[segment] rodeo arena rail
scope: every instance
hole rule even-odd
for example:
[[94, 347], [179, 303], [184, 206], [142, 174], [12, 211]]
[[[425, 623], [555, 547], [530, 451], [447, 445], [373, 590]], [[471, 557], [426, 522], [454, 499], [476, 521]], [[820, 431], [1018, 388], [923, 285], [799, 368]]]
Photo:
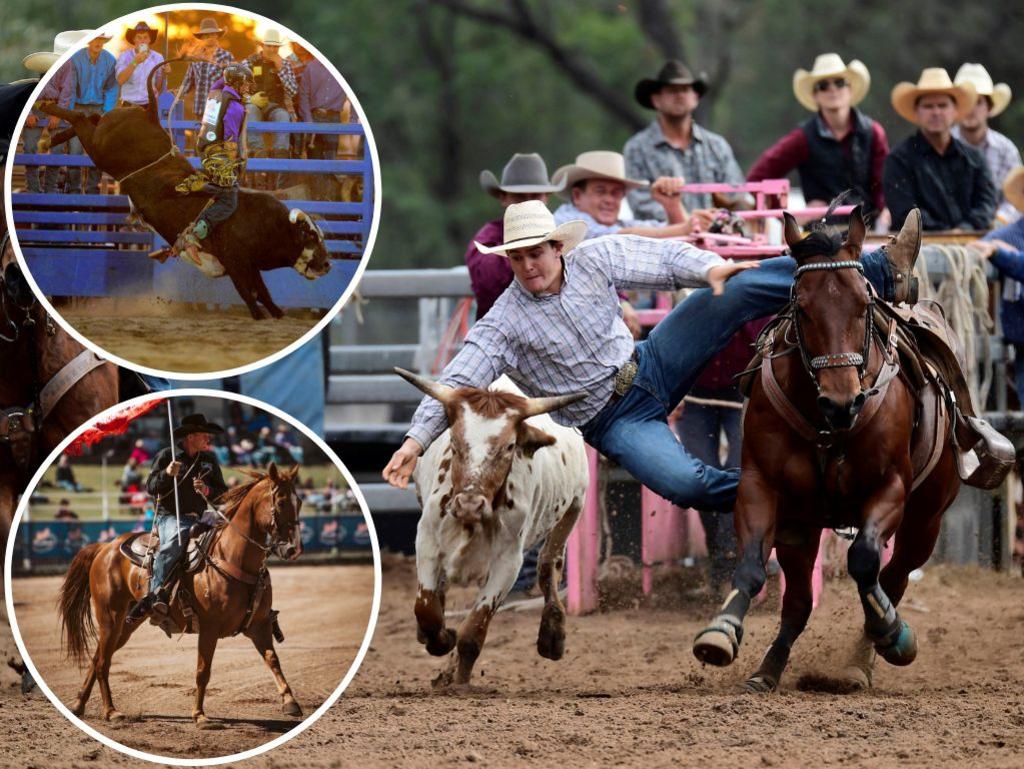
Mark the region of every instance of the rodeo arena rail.
[[[414, 331], [403, 343], [367, 344], [355, 312], [338, 319], [330, 356], [327, 433], [332, 445], [379, 443], [393, 446], [401, 443], [410, 415], [423, 394], [391, 371], [395, 365], [435, 377], [456, 350], [470, 323], [472, 300], [468, 271], [464, 267], [426, 270], [369, 270], [363, 276], [359, 294], [371, 308], [375, 300], [417, 299], [419, 324], [406, 326]], [[1024, 413], [1007, 411], [1007, 349], [999, 335], [998, 275], [993, 268], [971, 256], [964, 245], [976, 235], [926, 233], [917, 269], [922, 298], [938, 299], [964, 344], [971, 388], [978, 404], [993, 406], [983, 417], [1014, 440], [1024, 431]], [[952, 508], [946, 512], [935, 558], [1009, 570], [1016, 517], [1014, 506], [1016, 477], [1013, 473], [1000, 489], [991, 493], [964, 486]], [[633, 481], [623, 470], [612, 466], [588, 445], [590, 481], [585, 508], [567, 544], [568, 607], [571, 613], [584, 613], [598, 608], [598, 576], [614, 562], [605, 490], [609, 482]], [[682, 188], [687, 192], [748, 193], [756, 200], [754, 210], [736, 212], [757, 234], [750, 236], [702, 234], [692, 238], [702, 247], [735, 259], [766, 258], [784, 253], [786, 246], [780, 244], [782, 209], [789, 205], [789, 182], [782, 179], [738, 185], [690, 184]], [[643, 593], [651, 593], [657, 567], [681, 563], [703, 554], [703, 532], [697, 511], [678, 509], [648, 489], [642, 487], [639, 556]], [[419, 515], [415, 493], [374, 481], [361, 484], [384, 544], [390, 517]], [[641, 323], [648, 328], [657, 324], [673, 306], [671, 293], [659, 293], [652, 308], [638, 311]], [[822, 589], [822, 554], [835, 533], [825, 530], [814, 574], [815, 606]], [[824, 215], [826, 208], [787, 209], [796, 216], [807, 218]], [[836, 214], [850, 213], [850, 206], [838, 208]], [[869, 248], [885, 243], [879, 235]]]
[[[123, 297], [146, 293], [163, 299], [223, 305], [243, 303], [227, 280], [211, 280], [176, 258], [161, 264], [145, 257], [148, 252], [167, 245], [159, 236], [143, 226], [127, 229], [131, 213], [128, 197], [117, 193], [96, 195], [21, 193], [12, 195], [13, 215], [18, 238], [33, 277], [47, 296], [78, 297]], [[356, 202], [288, 199], [281, 201], [290, 208], [298, 208], [317, 217], [335, 268], [320, 280], [310, 282], [292, 270], [274, 270], [267, 275], [267, 284], [279, 306], [297, 308], [331, 308], [353, 278], [369, 237], [373, 211], [374, 185], [370, 154], [365, 139], [359, 142], [362, 158], [354, 160], [251, 158], [245, 167], [249, 173], [300, 174], [326, 178], [343, 176], [361, 179], [362, 199]], [[354, 123], [251, 122], [246, 129], [251, 133], [365, 135], [362, 125]], [[18, 153], [14, 163], [24, 166], [93, 167], [88, 155]], [[199, 122], [184, 119], [184, 106], [178, 103], [170, 127], [180, 150], [185, 154], [185, 130], [196, 130]], [[159, 96], [161, 123], [165, 125], [174, 95], [165, 92]], [[192, 155], [188, 159], [197, 169], [200, 160]]]

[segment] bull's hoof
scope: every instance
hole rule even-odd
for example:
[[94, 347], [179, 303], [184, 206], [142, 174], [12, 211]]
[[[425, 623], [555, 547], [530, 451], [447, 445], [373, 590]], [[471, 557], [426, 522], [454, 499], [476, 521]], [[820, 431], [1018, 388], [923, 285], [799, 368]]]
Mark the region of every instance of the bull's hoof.
[[284, 702], [282, 706], [282, 711], [284, 715], [295, 717], [300, 717], [303, 715], [302, 710], [298, 703], [293, 698], [292, 700]]
[[731, 625], [725, 622], [706, 628], [697, 635], [693, 644], [693, 652], [696, 658], [703, 663], [721, 667], [727, 666], [733, 662], [738, 652], [738, 643], [735, 630]]
[[778, 680], [766, 674], [756, 673], [746, 680], [743, 686], [745, 692], [750, 693], [770, 693], [775, 691], [778, 686]]
[[918, 648], [915, 633], [905, 621], [900, 620], [900, 625], [897, 631], [891, 634], [886, 638], [875, 643], [875, 648], [878, 654], [891, 664], [898, 666], [905, 666], [910, 664], [916, 659]]
[[565, 642], [565, 633], [561, 630], [553, 629], [546, 632], [543, 628], [538, 636], [537, 645], [537, 652], [543, 657], [555, 661], [559, 660], [564, 656]]
[[429, 654], [433, 656], [443, 656], [451, 652], [455, 647], [457, 640], [456, 631], [450, 628], [443, 628], [435, 638], [426, 640], [426, 648]]

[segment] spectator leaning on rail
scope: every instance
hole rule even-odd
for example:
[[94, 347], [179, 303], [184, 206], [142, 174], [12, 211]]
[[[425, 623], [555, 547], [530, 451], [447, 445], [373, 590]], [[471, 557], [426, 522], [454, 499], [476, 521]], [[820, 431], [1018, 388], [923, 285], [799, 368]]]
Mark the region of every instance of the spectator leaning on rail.
[[[59, 33], [54, 40], [53, 51], [31, 53], [23, 59], [23, 64], [27, 69], [40, 74], [47, 73], [60, 56], [82, 40], [92, 34], [92, 30], [74, 30]], [[22, 133], [24, 153], [33, 154], [47, 147], [49, 141], [41, 141], [44, 128], [51, 135], [60, 129], [61, 120], [33, 108], [26, 121]], [[70, 108], [72, 94], [70, 84], [71, 62], [65, 62], [47, 81], [36, 102], [52, 102], [64, 108]], [[57, 166], [46, 166], [40, 183], [39, 166], [26, 166], [26, 188], [29, 193], [44, 192], [50, 194], [57, 193], [61, 168]]]
[[953, 137], [951, 131], [954, 123], [965, 118], [975, 105], [977, 98], [974, 86], [968, 81], [955, 86], [943, 68], [924, 69], [917, 83], [901, 82], [894, 87], [891, 97], [893, 107], [900, 116], [919, 127], [917, 132], [893, 148], [884, 165], [884, 193], [892, 218], [892, 229], [898, 229], [911, 209], [920, 207], [923, 229], [928, 230], [986, 230], [992, 225], [996, 206], [996, 195], [984, 157], [980, 151]]
[[[639, 81], [635, 88], [635, 98], [643, 107], [657, 110], [657, 117], [650, 125], [629, 139], [624, 148], [626, 175], [651, 182], [662, 177], [685, 179], [689, 183], [717, 183], [742, 184], [744, 177], [727, 140], [695, 123], [692, 115], [708, 86], [704, 74], [694, 77], [683, 63], [670, 59], [662, 68], [656, 77]], [[629, 204], [635, 216], [641, 219], [666, 220], [665, 210], [652, 195], [653, 189], [645, 186], [632, 189], [629, 193]], [[712, 193], [683, 193], [683, 204], [690, 210], [711, 208], [714, 204]]]
[[210, 88], [221, 76], [222, 69], [234, 61], [233, 55], [220, 45], [219, 41], [224, 32], [213, 18], [204, 18], [194, 33], [196, 42], [188, 53], [193, 57], [201, 60], [190, 63], [179, 90], [180, 96], [194, 91], [193, 112], [198, 119], [203, 113]]
[[[987, 234], [983, 239], [970, 244], [983, 257], [988, 259], [1004, 277], [1001, 310], [1001, 321], [1004, 339], [1015, 347], [1015, 384], [1020, 402], [1024, 406], [1024, 285], [1024, 218], [1020, 218]], [[1008, 203], [1016, 208], [1018, 213], [1024, 213], [1024, 167], [1017, 167], [1006, 176], [1002, 190]]]
[[805, 201], [812, 206], [825, 206], [843, 191], [852, 190], [851, 202], [863, 204], [865, 213], [880, 215], [884, 228], [888, 229], [888, 219], [883, 192], [883, 165], [889, 150], [886, 134], [882, 125], [855, 109], [869, 92], [870, 74], [861, 61], [853, 60], [847, 65], [835, 52], [817, 56], [811, 71], [799, 69], [793, 75], [793, 88], [797, 101], [815, 114], [762, 153], [747, 175], [748, 181], [783, 178], [796, 168]]
[[[98, 31], [85, 48], [74, 54], [70, 60], [71, 66], [69, 74], [71, 95], [70, 108], [85, 115], [101, 115], [116, 106], [118, 85], [115, 74], [116, 58], [103, 47], [113, 37], [108, 33]], [[76, 194], [82, 192], [82, 166], [71, 166], [67, 170], [69, 193]], [[101, 171], [94, 166], [89, 166], [85, 188], [85, 194], [98, 194]], [[85, 151], [77, 136], [70, 139], [68, 153], [81, 155]]]
[[[470, 242], [465, 255], [465, 261], [469, 270], [472, 290], [477, 304], [476, 316], [478, 320], [486, 314], [497, 299], [512, 282], [513, 274], [506, 257], [493, 253], [486, 253], [477, 248], [478, 243], [488, 247], [496, 246], [504, 241], [504, 220], [500, 218], [486, 222]], [[512, 204], [536, 199], [547, 205], [549, 194], [561, 189], [550, 181], [545, 162], [538, 153], [524, 154], [517, 153], [504, 165], [500, 182], [490, 170], [480, 172], [479, 181], [483, 190], [498, 200], [503, 210]]]
[[[508, 255], [515, 279], [486, 316], [472, 327], [462, 348], [441, 374], [440, 384], [453, 387], [485, 387], [506, 373], [531, 397], [584, 393], [586, 398], [551, 414], [558, 424], [580, 427], [587, 442], [628, 470], [641, 483], [679, 506], [729, 511], [734, 505], [739, 469], [717, 470], [694, 458], [681, 446], [667, 424], [667, 416], [681, 401], [708, 360], [720, 351], [744, 323], [776, 312], [790, 299], [795, 261], [787, 256], [756, 262], [732, 263], [683, 241], [626, 236], [599, 237], [584, 241], [588, 225], [579, 219], [558, 225], [540, 200], [510, 205], [505, 211], [505, 244], [480, 250]], [[911, 282], [893, 277], [910, 275], [920, 246], [920, 230], [910, 226], [887, 248], [861, 255], [865, 273], [884, 300], [906, 301]], [[668, 314], [643, 341], [635, 343], [620, 316], [616, 289], [668, 290], [687, 286], [711, 286], [711, 290], [696, 290]], [[417, 409], [403, 443], [382, 472], [386, 481], [405, 488], [421, 453], [447, 428], [447, 418], [441, 402], [426, 396]]]
[[[153, 69], [158, 67], [164, 60], [163, 56], [152, 48], [158, 36], [158, 31], [149, 27], [145, 21], [140, 21], [135, 27], [126, 31], [125, 38], [131, 47], [120, 54], [116, 64], [116, 78], [121, 87], [119, 105], [145, 107], [148, 102], [147, 80]], [[162, 67], [154, 78], [154, 89], [157, 94], [163, 91], [165, 73]]]
[[[341, 122], [341, 118], [347, 97], [339, 82], [328, 70], [322, 62], [314, 57], [306, 61], [298, 88], [299, 117], [304, 122], [327, 123], [337, 124]], [[335, 159], [337, 155], [340, 135], [335, 134], [310, 133], [308, 139], [306, 150], [309, 159]]]
[[[284, 42], [279, 29], [271, 28], [264, 33], [259, 49], [242, 62], [252, 70], [254, 81], [254, 94], [246, 108], [249, 121], [293, 122], [296, 116], [291, 102], [299, 88], [290, 62], [282, 58], [279, 51]], [[290, 137], [289, 133], [273, 133], [272, 138], [272, 157], [285, 158], [289, 156]], [[261, 134], [250, 133], [248, 141], [249, 156], [256, 157], [263, 155]]]
[[997, 215], [1004, 223], [1014, 220], [1020, 215], [1016, 208], [1007, 201], [1002, 191], [1003, 183], [1010, 171], [1022, 164], [1021, 152], [1008, 137], [988, 126], [988, 121], [1004, 111], [1011, 100], [1011, 90], [1006, 83], [994, 84], [987, 70], [980, 64], [965, 63], [959, 69], [954, 79], [954, 84], [971, 83], [979, 97], [973, 108], [952, 130], [953, 136], [982, 152], [988, 165], [989, 172], [997, 194]]

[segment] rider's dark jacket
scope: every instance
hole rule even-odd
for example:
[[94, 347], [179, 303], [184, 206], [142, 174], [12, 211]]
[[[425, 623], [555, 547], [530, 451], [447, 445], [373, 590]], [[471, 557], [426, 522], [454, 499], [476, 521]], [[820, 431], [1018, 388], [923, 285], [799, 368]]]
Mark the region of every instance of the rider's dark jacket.
[[157, 515], [175, 515], [174, 480], [178, 481], [179, 508], [182, 516], [200, 517], [206, 508], [206, 502], [193, 487], [193, 478], [200, 477], [209, 489], [208, 498], [214, 503], [227, 489], [217, 458], [212, 452], [200, 452], [194, 455], [187, 455], [179, 445], [176, 454], [182, 465], [176, 480], [165, 472], [171, 461], [171, 448], [162, 449], [154, 458], [150, 474], [147, 480], [147, 490], [155, 502], [155, 511]]

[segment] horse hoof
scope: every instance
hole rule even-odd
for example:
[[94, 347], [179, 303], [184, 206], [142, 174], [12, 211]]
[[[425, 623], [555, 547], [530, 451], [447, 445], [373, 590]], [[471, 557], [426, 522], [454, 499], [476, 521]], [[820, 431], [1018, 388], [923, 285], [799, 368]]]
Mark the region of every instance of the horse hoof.
[[292, 700], [284, 703], [282, 707], [282, 712], [286, 715], [296, 717], [302, 717], [302, 711], [300, 705], [294, 700]]
[[850, 665], [840, 671], [839, 678], [845, 690], [850, 692], [863, 691], [871, 688], [871, 681], [869, 673], [858, 666]]
[[779, 682], [768, 676], [761, 674], [756, 674], [748, 678], [744, 685], [744, 691], [748, 693], [770, 693], [776, 691]]
[[737, 654], [738, 648], [735, 637], [719, 627], [709, 627], [698, 634], [693, 643], [693, 652], [696, 658], [703, 663], [721, 667], [727, 666], [733, 662]]
[[886, 645], [875, 644], [876, 651], [888, 662], [896, 666], [905, 666], [911, 664], [916, 658], [918, 649], [915, 633], [905, 621], [900, 620], [900, 627], [894, 638]]
[[125, 718], [124, 714], [116, 710], [111, 710], [107, 712], [105, 717], [107, 721], [116, 722], [120, 722]]
[[453, 629], [445, 628], [438, 634], [436, 638], [428, 640], [426, 646], [428, 653], [434, 656], [444, 656], [454, 649], [457, 639], [456, 633]]
[[537, 645], [537, 649], [540, 656], [555, 661], [559, 660], [564, 656], [565, 638], [564, 633], [558, 634], [554, 632], [542, 633], [538, 636]]

